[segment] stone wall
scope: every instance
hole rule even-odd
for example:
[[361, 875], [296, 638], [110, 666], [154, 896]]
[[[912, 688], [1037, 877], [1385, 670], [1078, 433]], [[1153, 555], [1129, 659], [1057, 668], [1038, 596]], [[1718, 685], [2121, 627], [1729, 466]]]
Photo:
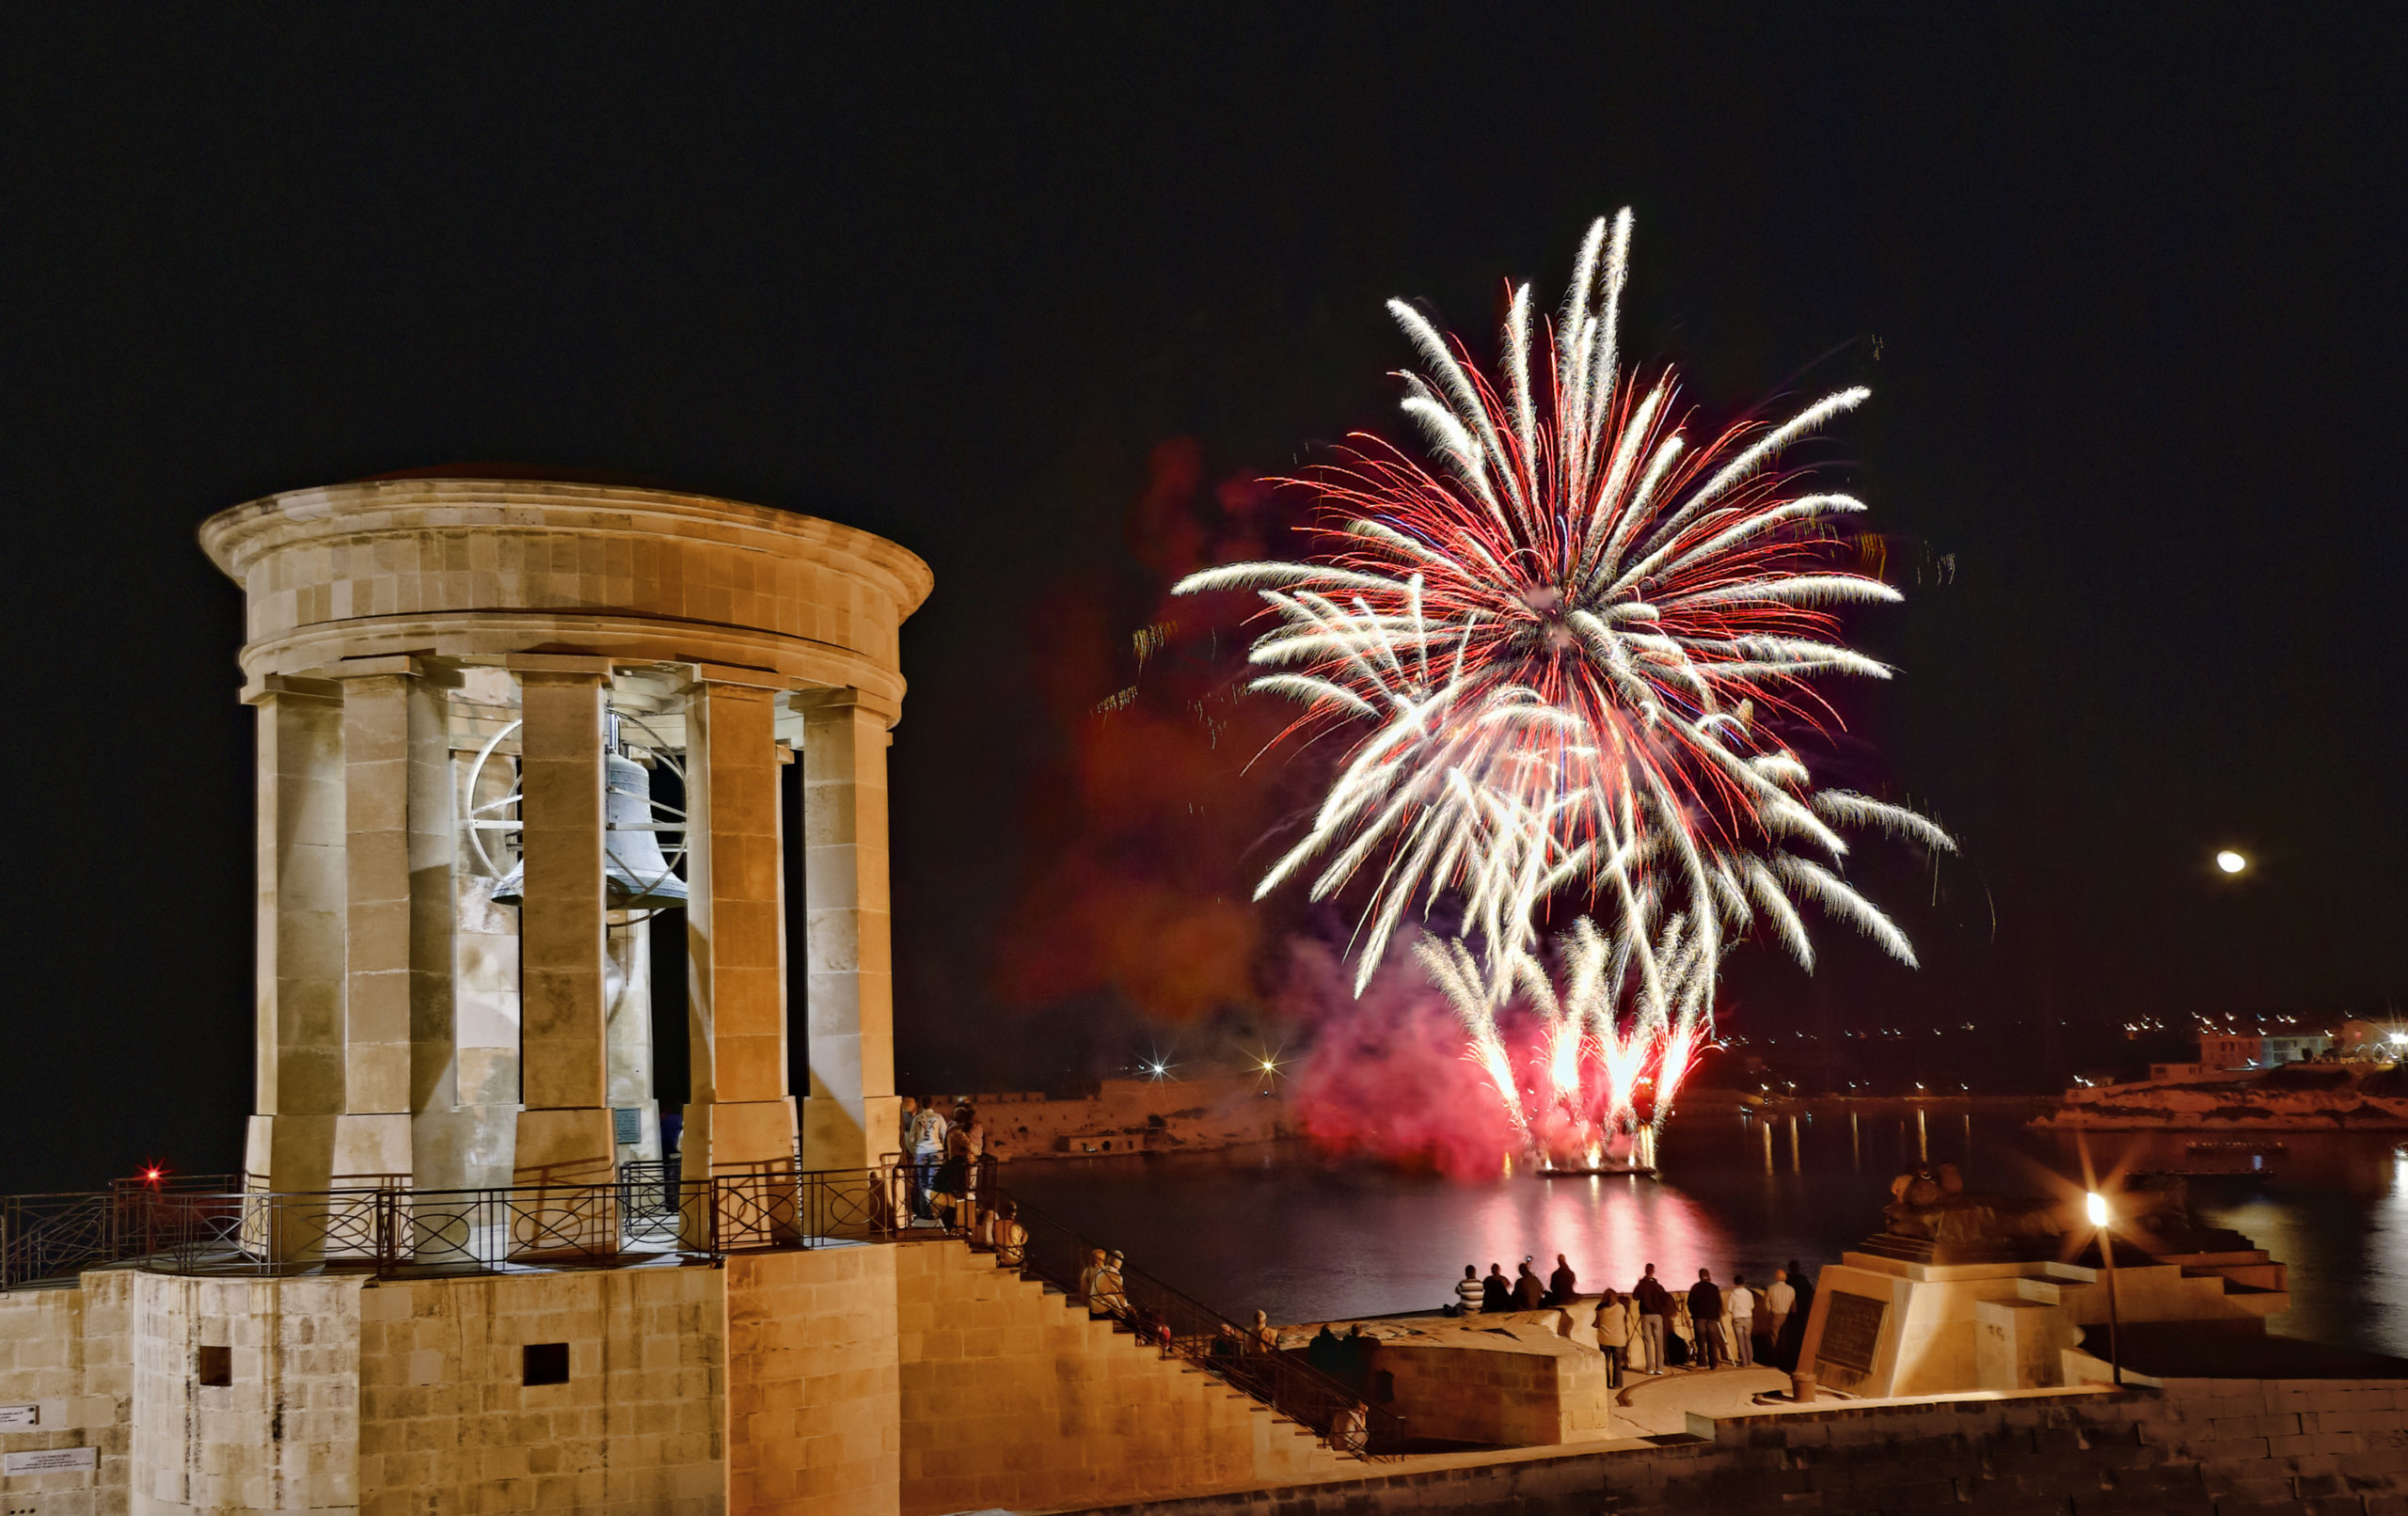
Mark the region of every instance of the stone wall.
[[[376, 1282], [361, 1274], [269, 1279], [169, 1277], [129, 1270], [87, 1273], [80, 1287], [0, 1293], [0, 1406], [38, 1405], [38, 1426], [0, 1428], [0, 1452], [95, 1449], [97, 1468], [29, 1474], [5, 1482], [0, 1510], [47, 1516], [143, 1516], [143, 1512], [357, 1512], [364, 1516], [561, 1508], [628, 1516], [771, 1513], [775, 1516], [916, 1516], [993, 1503], [1038, 1508], [1172, 1491], [1334, 1477], [1354, 1464], [1211, 1375], [1163, 1356], [954, 1240], [730, 1255], [721, 1268], [663, 1266]], [[563, 1346], [565, 1378], [529, 1383], [529, 1347]]]
[[[170, 1277], [133, 1272], [134, 1427], [132, 1489], [134, 1512], [353, 1509], [357, 1500], [359, 1281], [355, 1277], [280, 1280]], [[204, 1349], [225, 1349], [229, 1382], [203, 1384], [196, 1366]]]
[[[725, 1329], [718, 1270], [671, 1267], [381, 1283], [358, 1290], [358, 1486], [363, 1514], [558, 1508], [631, 1516], [723, 1511], [724, 1455], [719, 1412], [725, 1382]], [[565, 1383], [526, 1384], [527, 1345], [566, 1343], [569, 1370]]]
[[122, 1516], [128, 1509], [133, 1457], [133, 1386], [132, 1274], [119, 1272], [88, 1275], [80, 1287], [0, 1293], [0, 1406], [35, 1406], [33, 1427], [0, 1426], [0, 1455], [87, 1447], [95, 1449], [95, 1469], [0, 1477], [0, 1509], [30, 1508], [45, 1516]]
[[1475, 1346], [1469, 1340], [1473, 1330], [1446, 1334], [1429, 1346], [1384, 1342], [1374, 1352], [1371, 1368], [1390, 1375], [1395, 1398], [1389, 1408], [1406, 1418], [1416, 1436], [1500, 1446], [1524, 1446], [1595, 1441], [1610, 1436], [1611, 1396], [1602, 1355], [1592, 1346], [1527, 1326], [1522, 1345]]
[[727, 1509], [765, 1516], [893, 1516], [897, 1509], [902, 1442], [897, 1411], [897, 1274], [899, 1263], [927, 1247], [864, 1246], [731, 1255], [723, 1271], [728, 1350]]
[[1073, 1304], [954, 1242], [882, 1250], [895, 1259], [901, 1353], [902, 1511], [908, 1516], [993, 1507], [1025, 1509], [1133, 1498], [1170, 1490], [1333, 1476], [1343, 1461], [1300, 1429], [1198, 1370], [1164, 1358]]
[[1692, 1440], [1662, 1445], [1626, 1442], [1581, 1454], [1447, 1464], [1350, 1480], [1109, 1508], [1156, 1516], [1213, 1516], [1256, 1511], [1299, 1516], [1429, 1511], [1540, 1516], [1689, 1511], [1741, 1516], [1798, 1511], [2083, 1516], [2113, 1512], [2248, 1516], [2273, 1512], [2370, 1516], [2408, 1510], [2408, 1381], [2169, 1381], [2162, 1391], [2052, 1390], [1800, 1408], [1714, 1421], [1692, 1417]]

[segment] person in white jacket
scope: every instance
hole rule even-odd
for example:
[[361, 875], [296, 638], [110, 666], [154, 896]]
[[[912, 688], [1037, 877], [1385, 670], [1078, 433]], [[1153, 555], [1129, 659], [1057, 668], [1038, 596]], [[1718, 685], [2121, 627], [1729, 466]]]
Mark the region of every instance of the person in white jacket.
[[1754, 1293], [1745, 1286], [1745, 1275], [1735, 1273], [1733, 1287], [1725, 1293], [1726, 1316], [1726, 1339], [1729, 1344], [1733, 1366], [1739, 1367], [1752, 1366], [1752, 1321], [1755, 1306]]
[[1796, 1305], [1796, 1291], [1791, 1283], [1786, 1270], [1776, 1270], [1774, 1281], [1766, 1292], [1762, 1303], [1763, 1333], [1768, 1350], [1779, 1352], [1782, 1334], [1786, 1319]]

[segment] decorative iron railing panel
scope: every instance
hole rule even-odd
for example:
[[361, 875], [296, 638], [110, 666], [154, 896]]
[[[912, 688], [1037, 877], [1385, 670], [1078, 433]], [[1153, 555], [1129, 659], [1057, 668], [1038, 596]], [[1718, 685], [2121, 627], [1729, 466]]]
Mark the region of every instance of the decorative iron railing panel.
[[764, 1171], [686, 1181], [673, 1163], [630, 1166], [614, 1183], [437, 1191], [392, 1187], [297, 1192], [134, 1183], [95, 1193], [0, 1197], [0, 1289], [69, 1280], [86, 1270], [135, 1262], [165, 1273], [273, 1277], [332, 1271], [372, 1271], [381, 1277], [624, 1265], [654, 1259], [707, 1262], [736, 1252], [851, 1245], [891, 1238], [895, 1179], [890, 1171]]

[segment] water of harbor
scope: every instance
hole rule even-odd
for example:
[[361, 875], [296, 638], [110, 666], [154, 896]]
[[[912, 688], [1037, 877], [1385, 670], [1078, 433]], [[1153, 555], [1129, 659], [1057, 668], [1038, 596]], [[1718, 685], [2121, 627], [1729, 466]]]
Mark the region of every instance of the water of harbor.
[[1437, 1307], [1466, 1263], [1513, 1265], [1528, 1255], [1543, 1276], [1564, 1253], [1587, 1289], [1629, 1287], [1650, 1260], [1671, 1281], [1691, 1281], [1702, 1265], [1727, 1283], [1737, 1271], [1759, 1284], [1790, 1259], [1826, 1264], [1878, 1228], [1891, 1177], [1921, 1157], [1958, 1164], [1972, 1188], [2036, 1195], [2082, 1176], [2083, 1145], [2097, 1173], [2221, 1166], [2242, 1172], [2190, 1180], [2191, 1210], [2199, 1224], [2240, 1230], [2290, 1267], [2292, 1310], [2272, 1319], [2276, 1332], [2408, 1357], [2408, 1163], [2391, 1134], [2281, 1133], [2279, 1152], [2241, 1152], [2224, 1133], [2092, 1133], [2083, 1140], [2030, 1129], [2021, 1111], [1819, 1107], [1800, 1116], [1794, 1151], [1788, 1126], [1726, 1113], [1680, 1116], [1666, 1136], [1661, 1178], [1512, 1176], [1469, 1182], [1319, 1160], [1301, 1144], [1263, 1145], [1218, 1153], [1020, 1162], [1004, 1171], [1012, 1192], [1200, 1300], [1234, 1314], [1262, 1307], [1277, 1321], [1329, 1319]]

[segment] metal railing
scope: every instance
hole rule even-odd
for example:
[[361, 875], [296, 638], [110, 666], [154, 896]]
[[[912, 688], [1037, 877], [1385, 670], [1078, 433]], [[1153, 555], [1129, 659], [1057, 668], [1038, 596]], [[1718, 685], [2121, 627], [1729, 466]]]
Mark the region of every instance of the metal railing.
[[[1139, 1269], [1121, 1267], [1117, 1293], [1104, 1300], [1088, 1300], [1082, 1287], [1090, 1254], [1106, 1246], [1019, 1201], [995, 1184], [990, 1164], [981, 1176], [981, 1209], [1009, 1198], [1026, 1237], [1020, 1271], [1055, 1287], [1098, 1317], [1109, 1315], [1165, 1355], [1197, 1366], [1311, 1430], [1338, 1450], [1378, 1462], [1402, 1456], [1408, 1436], [1406, 1420], [1371, 1398], [1372, 1386], [1349, 1384], [1309, 1365], [1298, 1350], [1227, 1352], [1220, 1327], [1237, 1322]], [[1339, 1416], [1360, 1408], [1360, 1429], [1339, 1427]]]
[[380, 1277], [610, 1266], [667, 1257], [702, 1262], [746, 1251], [816, 1248], [892, 1239], [896, 1181], [891, 1170], [770, 1171], [684, 1180], [671, 1164], [636, 1167], [611, 1182], [436, 1191], [391, 1186], [297, 1192], [246, 1191], [236, 1186], [120, 1184], [104, 1192], [0, 1197], [0, 1289], [68, 1280], [87, 1270], [128, 1263], [176, 1274], [279, 1276], [331, 1271], [371, 1271]]

